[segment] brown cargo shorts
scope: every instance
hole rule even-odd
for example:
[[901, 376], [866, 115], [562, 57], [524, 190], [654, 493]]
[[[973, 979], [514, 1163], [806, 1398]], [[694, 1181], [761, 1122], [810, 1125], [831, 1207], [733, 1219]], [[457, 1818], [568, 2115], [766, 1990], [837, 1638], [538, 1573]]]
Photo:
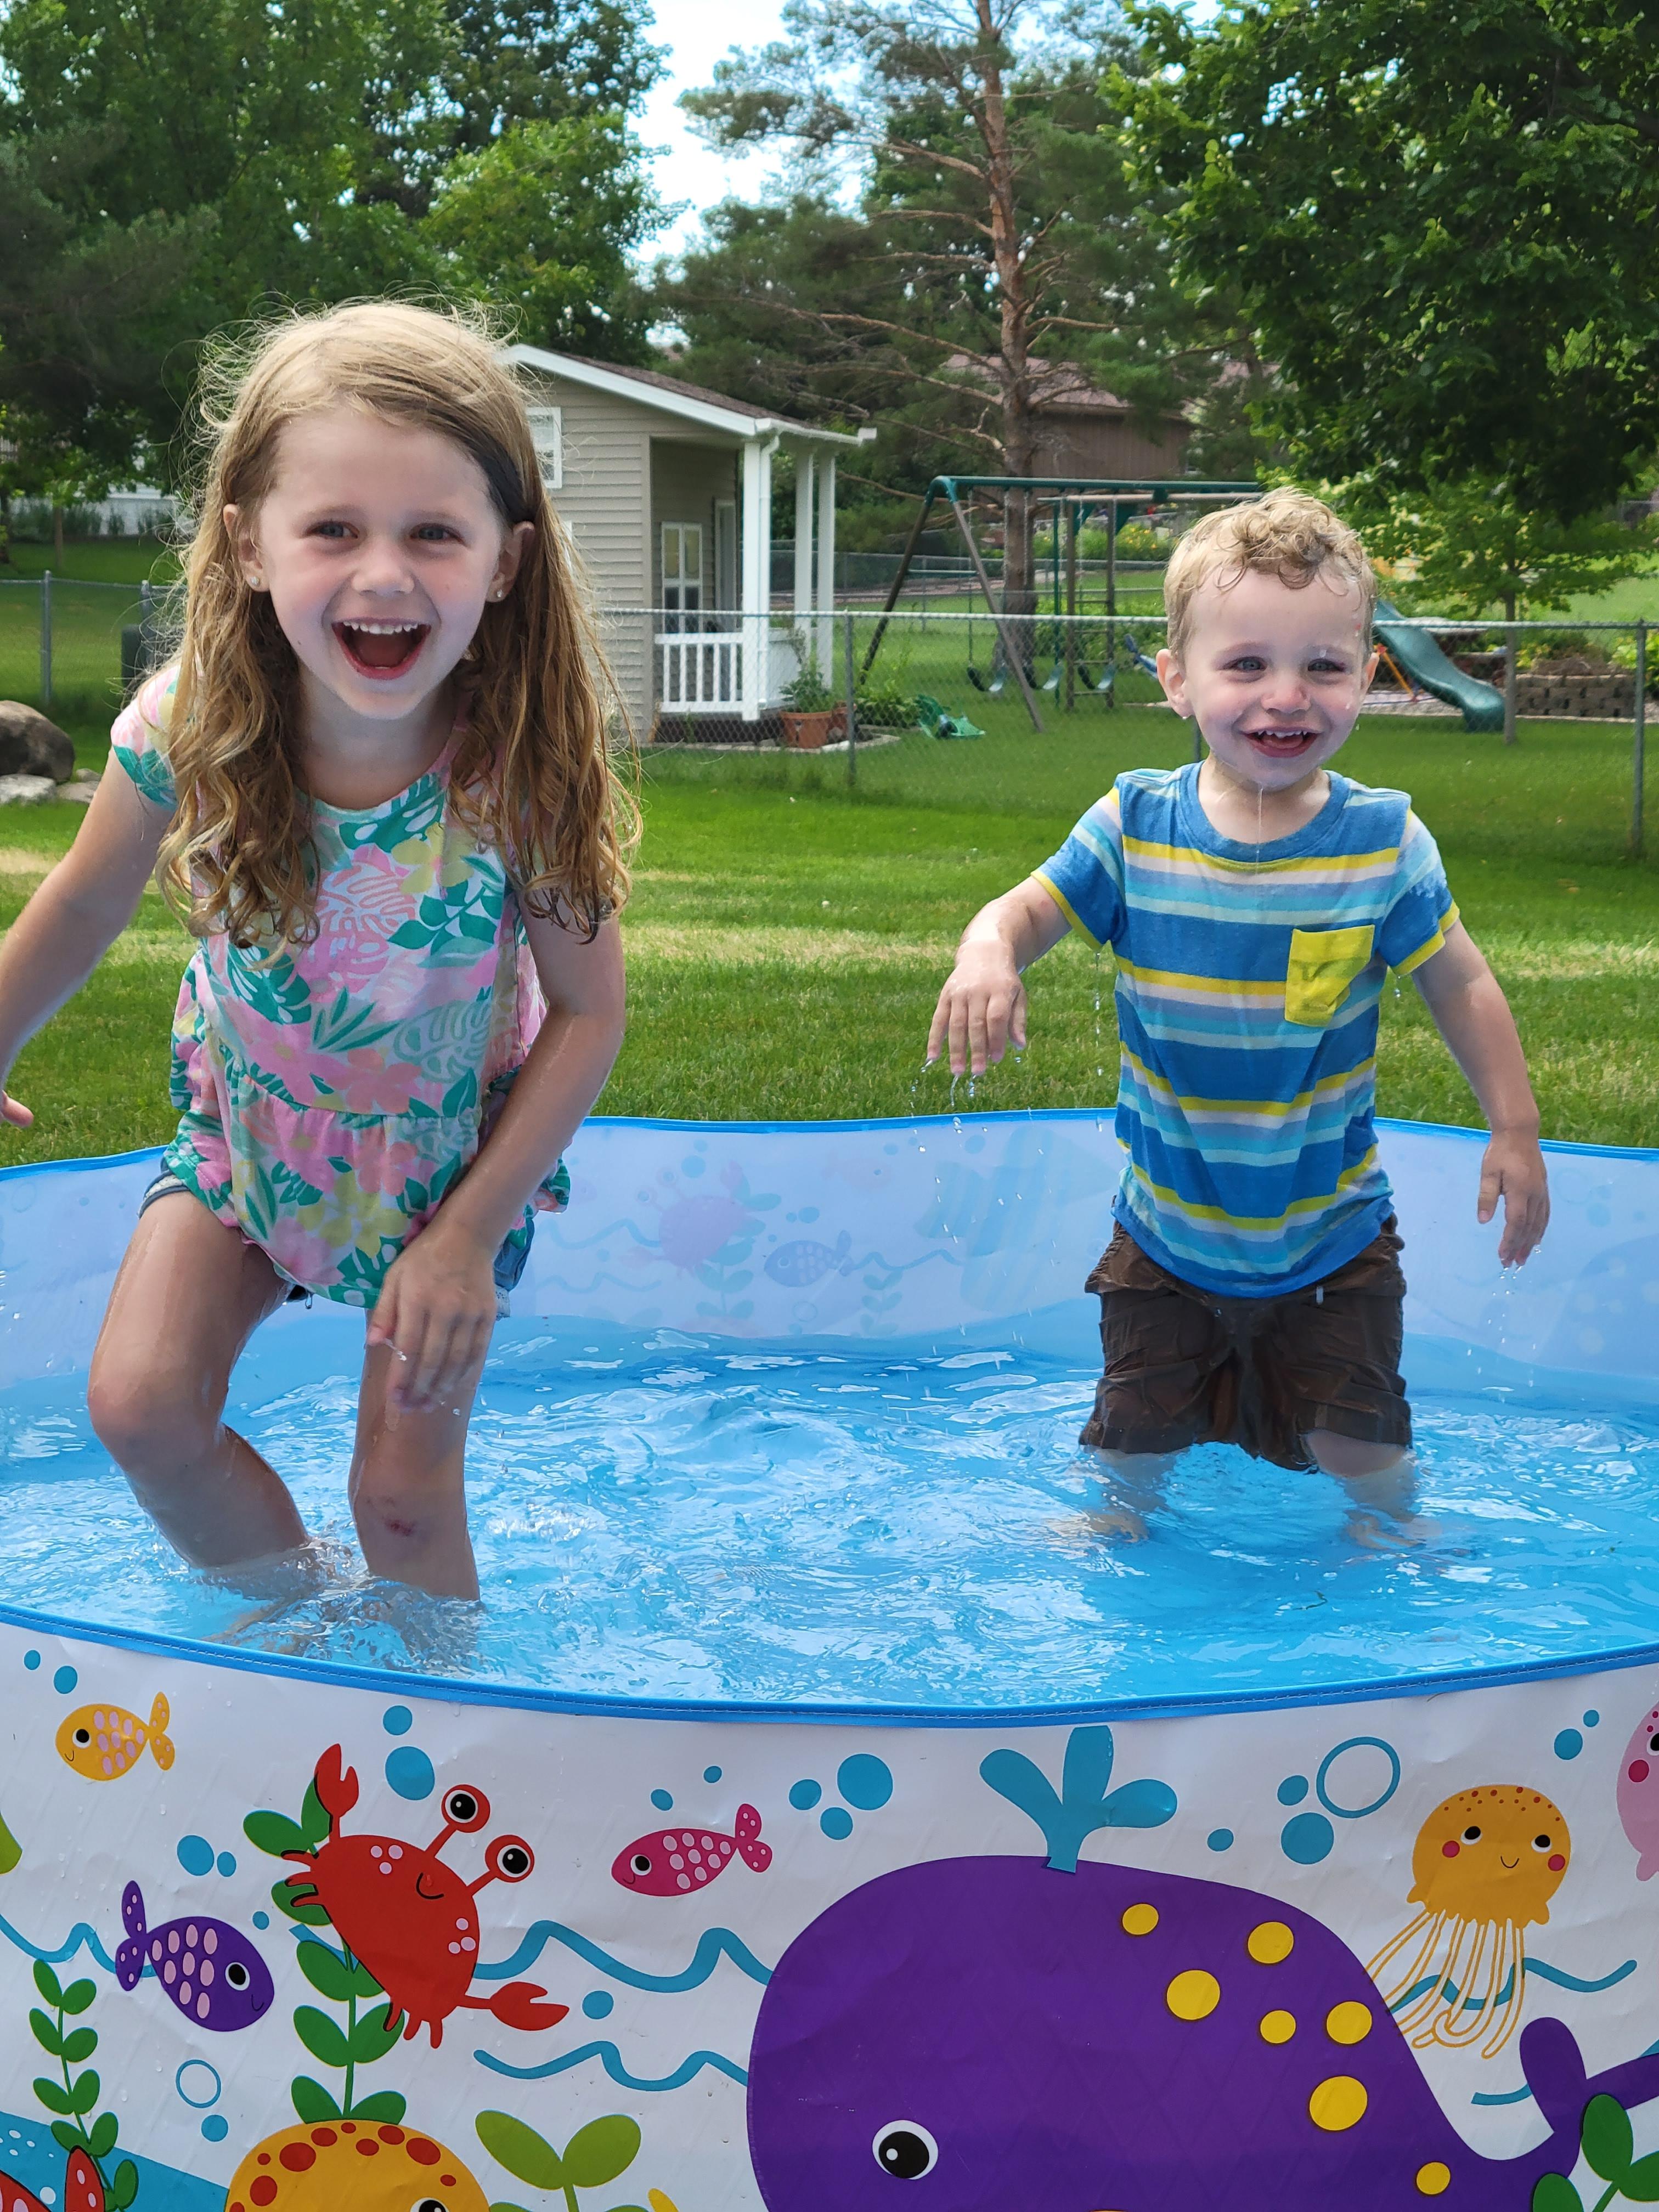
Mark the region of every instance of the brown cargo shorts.
[[1170, 1453], [1202, 1443], [1226, 1441], [1281, 1468], [1306, 1468], [1315, 1464], [1304, 1440], [1316, 1427], [1365, 1442], [1410, 1446], [1411, 1415], [1401, 1373], [1405, 1282], [1397, 1257], [1403, 1247], [1391, 1215], [1370, 1246], [1322, 1281], [1283, 1295], [1256, 1298], [1221, 1296], [1185, 1282], [1148, 1257], [1121, 1224], [1085, 1287], [1101, 1297], [1104, 1370], [1082, 1443], [1128, 1454]]

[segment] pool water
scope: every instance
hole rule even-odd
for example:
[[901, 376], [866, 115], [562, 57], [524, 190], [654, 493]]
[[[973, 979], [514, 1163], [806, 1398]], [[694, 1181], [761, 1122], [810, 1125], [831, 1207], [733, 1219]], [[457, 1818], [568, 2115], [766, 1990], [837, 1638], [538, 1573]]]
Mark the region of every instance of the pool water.
[[6, 1601], [58, 1617], [301, 1656], [631, 1698], [1001, 1709], [1227, 1692], [1267, 1694], [1413, 1674], [1570, 1658], [1659, 1641], [1659, 1428], [1624, 1412], [1606, 1418], [1495, 1393], [1417, 1400], [1423, 1504], [1439, 1533], [1403, 1553], [1356, 1544], [1334, 1480], [1261, 1466], [1228, 1447], [1196, 1449], [1176, 1464], [1142, 1543], [1106, 1541], [1089, 1524], [1103, 1498], [1100, 1474], [1076, 1443], [1096, 1375], [1073, 1361], [1024, 1351], [941, 1353], [932, 1344], [753, 1345], [660, 1331], [631, 1337], [586, 1322], [512, 1322], [500, 1332], [473, 1424], [468, 1495], [485, 1597], [478, 1606], [435, 1603], [363, 1577], [343, 1498], [356, 1393], [351, 1323], [266, 1330], [240, 1370], [232, 1416], [292, 1484], [325, 1564], [312, 1589], [258, 1601], [186, 1570], [149, 1527], [89, 1431], [79, 1378], [16, 1384], [0, 1414], [0, 1483], [9, 1538]]

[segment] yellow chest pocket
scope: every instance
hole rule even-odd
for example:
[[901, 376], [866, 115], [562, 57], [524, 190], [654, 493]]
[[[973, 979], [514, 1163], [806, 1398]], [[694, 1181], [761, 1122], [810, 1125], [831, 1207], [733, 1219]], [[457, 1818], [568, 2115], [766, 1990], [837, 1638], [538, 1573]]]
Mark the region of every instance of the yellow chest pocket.
[[1323, 1029], [1346, 1000], [1352, 983], [1370, 964], [1373, 954], [1374, 927], [1367, 925], [1323, 931], [1292, 930], [1286, 975], [1285, 1018], [1288, 1024]]

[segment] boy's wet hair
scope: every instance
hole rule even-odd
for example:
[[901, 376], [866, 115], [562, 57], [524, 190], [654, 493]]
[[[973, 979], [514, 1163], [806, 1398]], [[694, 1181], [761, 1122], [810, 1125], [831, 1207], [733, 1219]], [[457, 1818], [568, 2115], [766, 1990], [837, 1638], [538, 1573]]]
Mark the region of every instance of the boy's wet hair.
[[1293, 489], [1279, 488], [1257, 500], [1206, 514], [1179, 542], [1169, 562], [1164, 583], [1168, 648], [1179, 659], [1189, 640], [1192, 604], [1201, 586], [1214, 579], [1224, 590], [1250, 571], [1276, 575], [1291, 588], [1303, 589], [1322, 576], [1331, 575], [1353, 586], [1360, 597], [1364, 635], [1369, 639], [1377, 595], [1375, 576], [1358, 536], [1322, 501]]

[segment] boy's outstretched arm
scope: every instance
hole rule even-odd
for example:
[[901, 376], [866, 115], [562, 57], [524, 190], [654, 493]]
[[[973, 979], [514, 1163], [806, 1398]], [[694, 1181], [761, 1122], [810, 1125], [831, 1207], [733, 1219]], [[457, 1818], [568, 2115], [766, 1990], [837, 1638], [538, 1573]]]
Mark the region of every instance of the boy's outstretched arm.
[[1026, 1043], [1026, 997], [1020, 978], [1023, 970], [1067, 935], [1069, 924], [1055, 901], [1038, 878], [1031, 876], [981, 909], [969, 923], [960, 941], [953, 969], [941, 993], [928, 1036], [926, 1065], [931, 1065], [946, 1051], [952, 1075], [979, 1074], [1000, 1060], [1010, 1040], [1021, 1049]]
[[1540, 1120], [1518, 1033], [1500, 985], [1461, 921], [1453, 922], [1442, 948], [1415, 971], [1413, 978], [1442, 1036], [1468, 1080], [1487, 1120], [1492, 1135], [1483, 1159], [1477, 1215], [1482, 1224], [1492, 1219], [1500, 1195], [1504, 1203], [1504, 1225], [1498, 1254], [1501, 1265], [1522, 1264], [1541, 1239], [1550, 1215], [1547, 1175], [1539, 1141]]

